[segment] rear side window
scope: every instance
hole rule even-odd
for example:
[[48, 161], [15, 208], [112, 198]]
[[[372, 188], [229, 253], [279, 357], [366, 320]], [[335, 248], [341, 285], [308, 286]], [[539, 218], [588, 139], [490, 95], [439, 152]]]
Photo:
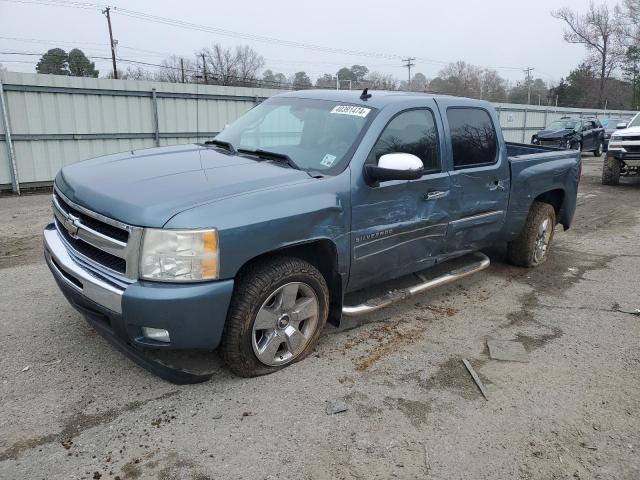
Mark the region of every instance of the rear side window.
[[426, 109], [417, 109], [402, 112], [393, 118], [386, 126], [373, 148], [371, 155], [375, 157], [368, 160], [377, 162], [382, 155], [392, 153], [410, 153], [422, 159], [425, 171], [434, 171], [440, 169], [440, 164], [438, 148], [438, 136], [433, 113]]
[[497, 139], [495, 129], [489, 115], [485, 110], [477, 108], [449, 108], [447, 112], [448, 121], [451, 133], [454, 168], [461, 168], [492, 164], [496, 162], [497, 152]]

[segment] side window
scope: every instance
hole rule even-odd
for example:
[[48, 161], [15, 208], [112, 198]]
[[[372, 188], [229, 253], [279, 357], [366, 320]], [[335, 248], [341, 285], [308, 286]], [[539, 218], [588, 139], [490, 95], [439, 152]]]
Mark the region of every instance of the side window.
[[433, 114], [429, 109], [417, 109], [403, 112], [394, 117], [386, 126], [372, 150], [369, 160], [376, 163], [382, 155], [390, 153], [410, 153], [420, 158], [423, 162], [425, 171], [440, 170], [440, 164], [437, 129]]
[[460, 168], [491, 164], [495, 163], [497, 159], [497, 139], [495, 129], [488, 112], [479, 108], [448, 108], [447, 115], [451, 134], [454, 168]]

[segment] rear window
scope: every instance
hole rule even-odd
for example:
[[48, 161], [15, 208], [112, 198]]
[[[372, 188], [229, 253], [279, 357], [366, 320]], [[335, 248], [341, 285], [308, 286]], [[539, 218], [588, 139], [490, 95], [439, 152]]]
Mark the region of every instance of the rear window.
[[454, 168], [465, 168], [482, 165], [487, 165], [495, 163], [497, 158], [497, 137], [493, 123], [487, 111], [479, 108], [451, 108], [446, 111], [451, 134]]

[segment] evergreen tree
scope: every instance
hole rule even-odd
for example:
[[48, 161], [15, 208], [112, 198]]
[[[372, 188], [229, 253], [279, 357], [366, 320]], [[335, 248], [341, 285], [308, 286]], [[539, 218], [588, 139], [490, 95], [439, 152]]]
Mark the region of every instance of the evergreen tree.
[[40, 59], [36, 66], [36, 72], [42, 74], [65, 75], [69, 75], [68, 62], [68, 54], [62, 49], [58, 48], [54, 48], [47, 51]]

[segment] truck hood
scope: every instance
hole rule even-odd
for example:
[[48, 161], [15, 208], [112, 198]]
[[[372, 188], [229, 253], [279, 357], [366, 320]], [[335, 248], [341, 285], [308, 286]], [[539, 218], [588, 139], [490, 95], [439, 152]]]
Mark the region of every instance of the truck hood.
[[617, 129], [613, 132], [611, 132], [616, 134], [616, 136], [623, 136], [621, 137], [630, 136], [636, 136], [640, 134], [640, 126], [635, 126], [630, 128], [622, 129]]
[[272, 161], [259, 161], [248, 157], [225, 153], [216, 148], [197, 145], [183, 145], [179, 146], [147, 149], [100, 157], [80, 162], [64, 167], [58, 174], [55, 181], [56, 187], [73, 202], [111, 218], [136, 226], [161, 227], [173, 216], [190, 208], [224, 198], [262, 190], [277, 189], [293, 183], [314, 181], [307, 173]]
[[538, 132], [537, 136], [539, 139], [546, 140], [560, 139], [570, 135], [574, 133], [574, 130], [570, 129], [561, 129], [559, 130], [543, 130]]

